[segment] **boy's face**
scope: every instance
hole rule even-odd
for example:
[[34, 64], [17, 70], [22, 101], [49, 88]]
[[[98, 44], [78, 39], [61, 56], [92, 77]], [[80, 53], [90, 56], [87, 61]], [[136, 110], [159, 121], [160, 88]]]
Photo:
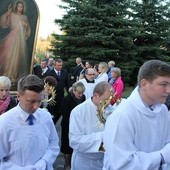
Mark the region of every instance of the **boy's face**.
[[43, 99], [43, 92], [38, 93], [30, 90], [26, 90], [23, 94], [18, 94], [18, 100], [20, 103], [20, 107], [25, 111], [28, 113], [30, 113], [30, 114], [35, 112], [40, 106]]
[[157, 77], [156, 79], [151, 82], [149, 82], [146, 80], [142, 80], [141, 87], [142, 91], [141, 89], [141, 94], [144, 98], [145, 102], [150, 105], [154, 104], [158, 104], [165, 103], [167, 97], [170, 93], [170, 77]]

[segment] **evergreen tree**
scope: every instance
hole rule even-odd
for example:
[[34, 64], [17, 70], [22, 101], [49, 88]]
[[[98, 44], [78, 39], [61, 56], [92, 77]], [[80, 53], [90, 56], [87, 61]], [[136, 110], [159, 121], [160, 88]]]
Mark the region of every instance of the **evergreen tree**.
[[134, 39], [134, 43], [136, 46], [137, 57], [136, 58], [136, 67], [130, 75], [131, 79], [130, 84], [134, 84], [136, 82], [138, 70], [141, 65], [147, 60], [154, 59], [158, 59], [163, 60], [167, 62], [170, 62], [170, 49], [169, 51], [170, 45], [170, 4], [168, 1], [164, 0], [142, 0], [141, 2], [137, 1], [132, 2], [133, 6], [134, 7], [131, 6], [132, 13], [134, 14], [132, 19], [138, 21], [139, 25], [139, 29], [138, 29], [136, 37]]
[[54, 38], [51, 42], [51, 51], [57, 56], [61, 56], [62, 59], [69, 61], [75, 61], [75, 57], [80, 57], [85, 60], [104, 61], [114, 60], [117, 66], [121, 68], [123, 75], [124, 81], [133, 84], [137, 83], [135, 78], [139, 67], [145, 60], [156, 58], [157, 59], [169, 60], [169, 56], [168, 51], [170, 42], [169, 40], [170, 26], [169, 19], [170, 15], [168, 2], [156, 0], [144, 0], [141, 2], [130, 0], [62, 0], [67, 3], [67, 6], [60, 6], [61, 8], [65, 8], [67, 12], [62, 19], [56, 19], [55, 23], [59, 24], [64, 34], [62, 35], [52, 34]]
[[136, 54], [135, 46], [133, 42], [133, 37], [135, 37], [136, 28], [134, 29], [135, 24], [131, 18], [131, 12], [127, 10], [130, 6], [130, 3], [126, 0], [81, 0], [77, 1], [69, 0], [65, 0], [69, 5], [67, 8], [67, 14], [61, 19], [54, 21], [59, 24], [60, 24], [61, 28], [65, 33], [64, 35], [53, 34], [55, 40], [51, 42], [53, 48], [51, 49], [55, 55], [60, 55], [64, 60], [73, 59], [79, 57], [87, 60], [100, 61], [104, 61], [115, 60], [117, 66], [121, 66], [123, 68], [127, 68], [123, 66], [126, 65], [127, 60], [131, 60], [131, 66], [126, 71], [131, 72], [136, 64], [133, 63], [135, 62], [134, 58]]
[[170, 56], [168, 53], [168, 48], [170, 41], [170, 5], [168, 1], [164, 0], [144, 0], [140, 3], [135, 1], [134, 3], [136, 8], [136, 16], [135, 16], [140, 22], [141, 23], [140, 28], [141, 28], [138, 35], [137, 36], [134, 40], [135, 45], [136, 44], [138, 52], [138, 55], [142, 63], [146, 60], [153, 59], [158, 59], [166, 61], [170, 61]]

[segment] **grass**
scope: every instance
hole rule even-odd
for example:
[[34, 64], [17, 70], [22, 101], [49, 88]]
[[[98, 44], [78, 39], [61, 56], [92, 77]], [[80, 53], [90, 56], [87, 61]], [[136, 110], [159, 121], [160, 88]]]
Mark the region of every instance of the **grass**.
[[134, 88], [135, 87], [129, 86], [125, 86], [123, 93], [122, 97], [123, 95], [123, 98], [127, 98], [131, 93]]

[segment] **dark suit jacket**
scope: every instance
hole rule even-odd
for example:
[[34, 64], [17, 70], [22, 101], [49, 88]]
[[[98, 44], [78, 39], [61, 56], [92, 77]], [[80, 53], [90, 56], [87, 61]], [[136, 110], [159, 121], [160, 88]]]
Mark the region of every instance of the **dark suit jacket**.
[[48, 69], [42, 76], [42, 73], [40, 78], [42, 78], [42, 79], [48, 76], [49, 75], [51, 70], [48, 68]]
[[11, 99], [9, 104], [6, 110], [7, 111], [11, 109], [17, 105], [17, 103], [16, 99], [12, 96], [10, 96], [10, 100]]
[[49, 74], [51, 70], [48, 68], [48, 69], [42, 76], [42, 69], [40, 65], [36, 65], [33, 69], [33, 73], [38, 76], [38, 77], [42, 79], [49, 75]]
[[65, 88], [68, 94], [69, 89], [70, 85], [69, 87], [68, 75], [67, 71], [66, 71], [62, 69], [60, 72], [60, 76], [58, 76], [54, 70], [54, 69], [50, 71], [49, 76], [53, 76], [55, 79], [56, 77], [56, 79], [58, 83], [56, 89], [56, 100], [55, 98], [56, 103], [54, 107], [50, 108], [49, 112], [54, 115], [54, 123], [56, 123], [60, 117], [61, 115], [60, 111], [59, 111], [61, 104], [61, 102], [64, 97], [64, 90]]
[[37, 65], [33, 67], [33, 74], [37, 75], [39, 77], [43, 76], [42, 75], [42, 70], [40, 65]]
[[74, 75], [74, 81], [75, 83], [78, 76], [79, 78], [80, 72], [81, 72], [83, 68], [82, 69], [81, 65], [82, 64], [78, 65], [74, 68], [73, 77]]
[[69, 131], [69, 124], [70, 114], [73, 109], [74, 108], [79, 104], [85, 101], [85, 95], [82, 96], [79, 100], [74, 97], [75, 96], [71, 94], [72, 92], [70, 93], [66, 96], [63, 99], [61, 105], [60, 111], [62, 115], [62, 119], [61, 124], [62, 129], [61, 133], [62, 131], [61, 146], [61, 152], [67, 154], [71, 154], [72, 152], [72, 148], [69, 147], [69, 141], [68, 137]]

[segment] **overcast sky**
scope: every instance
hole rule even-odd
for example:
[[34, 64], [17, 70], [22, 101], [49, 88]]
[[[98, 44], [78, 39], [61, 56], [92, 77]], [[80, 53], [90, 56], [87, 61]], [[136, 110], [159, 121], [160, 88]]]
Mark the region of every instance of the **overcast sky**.
[[56, 33], [60, 33], [59, 28], [55, 23], [54, 25], [54, 20], [57, 18], [62, 18], [62, 16], [64, 13], [64, 11], [59, 8], [58, 5], [63, 3], [59, 0], [35, 0], [39, 8], [40, 14], [40, 21], [39, 32], [38, 37], [42, 37], [45, 38], [49, 35], [54, 32]]

